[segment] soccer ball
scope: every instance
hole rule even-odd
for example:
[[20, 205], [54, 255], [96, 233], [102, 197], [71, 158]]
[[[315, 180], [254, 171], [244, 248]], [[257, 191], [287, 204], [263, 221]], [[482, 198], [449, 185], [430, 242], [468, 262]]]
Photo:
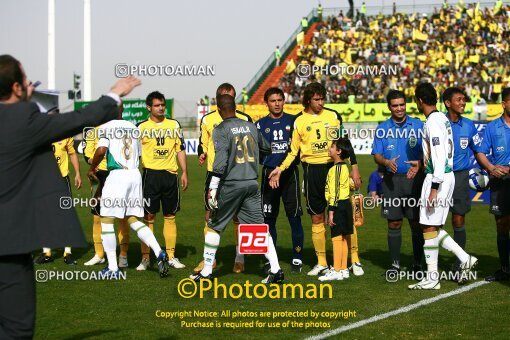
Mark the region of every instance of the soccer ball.
[[476, 191], [480, 192], [484, 191], [488, 189], [489, 179], [489, 177], [486, 171], [482, 169], [478, 168], [474, 168], [469, 171], [469, 184], [470, 188]]

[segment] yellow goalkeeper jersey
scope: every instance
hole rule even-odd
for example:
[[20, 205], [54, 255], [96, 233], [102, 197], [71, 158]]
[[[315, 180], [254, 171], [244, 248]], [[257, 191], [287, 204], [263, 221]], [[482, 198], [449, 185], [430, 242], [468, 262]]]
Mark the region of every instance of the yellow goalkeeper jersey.
[[68, 176], [69, 172], [69, 155], [75, 154], [74, 143], [74, 139], [72, 137], [53, 143], [52, 144], [52, 148], [59, 167], [61, 173], [63, 177]]
[[177, 153], [185, 150], [185, 146], [180, 125], [176, 120], [172, 119], [166, 118], [160, 123], [156, 122], [149, 118], [149, 119], [139, 124], [138, 127], [140, 130], [142, 154], [142, 163], [144, 168], [155, 170], [165, 170], [175, 174], [178, 172]]
[[[200, 135], [198, 151], [198, 155], [205, 153], [207, 156], [207, 171], [212, 172], [215, 152], [214, 151], [214, 146], [212, 138], [212, 133], [214, 128], [220, 124], [223, 120], [218, 111], [212, 111], [202, 117], [200, 128]], [[236, 117], [237, 117], [246, 121], [252, 121], [250, 117], [244, 113], [236, 110]]]

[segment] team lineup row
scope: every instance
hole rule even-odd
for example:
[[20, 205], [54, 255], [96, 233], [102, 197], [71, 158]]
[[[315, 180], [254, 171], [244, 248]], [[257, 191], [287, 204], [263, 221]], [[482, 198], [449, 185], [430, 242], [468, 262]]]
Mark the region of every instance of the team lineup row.
[[[354, 150], [347, 139], [328, 140], [327, 128], [343, 128], [341, 115], [324, 107], [325, 90], [318, 82], [307, 85], [303, 97], [304, 111], [297, 115], [284, 114], [284, 94], [279, 88], [270, 88], [263, 97], [270, 113], [253, 125], [248, 116], [231, 108], [236, 89], [226, 83], [219, 86], [217, 93], [218, 110], [203, 116], [200, 128], [199, 165], [207, 163], [207, 176], [204, 195], [205, 207], [205, 239], [204, 260], [195, 268], [193, 277], [198, 280], [211, 277], [219, 236], [229, 221], [268, 224], [272, 242], [277, 243], [276, 223], [281, 199], [292, 231], [293, 255], [291, 266], [293, 271], [300, 272], [302, 267], [303, 231], [301, 215], [298, 162], [302, 163], [304, 174], [303, 184], [307, 209], [312, 221], [312, 239], [318, 262], [308, 274], [320, 275], [319, 280], [340, 280], [348, 277], [347, 252], [351, 250], [352, 270], [355, 275], [362, 275], [363, 271], [357, 252], [357, 239], [350, 200], [350, 187], [360, 188], [361, 180]], [[467, 173], [471, 166], [468, 158], [474, 153], [480, 165], [488, 170], [491, 176], [491, 211], [496, 217], [501, 268], [489, 279], [500, 280], [508, 278], [508, 250], [508, 226], [509, 207], [503, 198], [508, 196], [509, 185], [507, 144], [509, 137], [510, 89], [503, 91], [503, 116], [489, 124], [483, 136], [479, 137], [472, 121], [462, 116], [467, 98], [462, 89], [450, 88], [441, 95], [448, 112], [442, 114], [436, 110], [437, 94], [431, 85], [422, 84], [417, 87], [416, 103], [427, 118], [425, 123], [406, 115], [406, 98], [401, 91], [390, 91], [387, 97], [391, 117], [377, 127], [398, 138], [375, 138], [372, 152], [375, 162], [381, 167], [378, 190], [372, 194], [405, 201], [398, 206], [386, 204], [382, 207], [382, 215], [388, 222], [388, 244], [391, 260], [390, 271], [400, 271], [401, 226], [404, 217], [408, 219], [412, 230], [414, 262], [412, 271], [420, 271], [424, 251], [427, 264], [427, 273], [437, 273], [437, 249], [439, 244], [458, 256], [454, 270], [464, 273], [476, 266], [478, 260], [464, 252], [466, 240], [465, 215], [470, 211]], [[153, 91], [145, 101], [151, 117], [137, 126], [141, 133], [140, 150], [135, 150], [137, 140], [118, 139], [117, 152], [99, 138], [88, 142], [84, 154], [92, 166], [88, 176], [99, 184], [95, 196], [105, 196], [104, 188], [111, 174], [124, 173], [110, 171], [137, 169], [137, 158], [141, 156], [143, 168], [143, 186], [134, 188], [149, 202], [144, 211], [94, 211], [93, 235], [96, 254], [86, 265], [104, 263], [105, 224], [100, 218], [144, 217], [144, 222], [152, 231], [155, 217], [162, 206], [164, 218], [164, 235], [169, 267], [180, 268], [186, 267], [175, 256], [176, 232], [175, 215], [179, 209], [178, 164], [181, 169], [180, 184], [184, 191], [188, 185], [184, 144], [180, 135], [152, 138], [146, 131], [180, 129], [178, 122], [164, 117], [165, 99], [162, 94]], [[121, 252], [118, 263], [109, 260], [108, 270], [113, 273], [127, 265], [126, 242], [127, 226], [121, 221], [119, 237]], [[275, 255], [268, 255], [267, 282], [278, 282], [284, 280]], [[326, 223], [331, 227], [334, 261], [332, 269], [328, 266], [326, 258]], [[429, 275], [414, 289], [438, 289], [441, 285]], [[453, 240], [441, 227], [451, 209], [454, 231]], [[237, 245], [233, 272], [244, 272], [244, 258]], [[150, 265], [149, 248], [142, 244], [142, 263], [136, 268], [143, 271]], [[432, 203], [425, 207], [407, 206], [405, 200], [411, 198]], [[260, 193], [256, 184], [259, 159], [262, 166], [262, 181]], [[123, 121], [124, 126], [109, 127], [106, 123], [101, 129], [134, 128]], [[60, 166], [68, 161], [54, 149]], [[107, 197], [122, 197], [118, 192], [108, 192]], [[453, 202], [453, 206], [436, 203], [442, 201]], [[107, 222], [106, 234], [114, 232]], [[234, 195], [239, 201], [224, 201]], [[240, 199], [245, 192], [247, 203]], [[64, 141], [53, 145], [69, 145]], [[153, 245], [158, 257], [160, 251]]]

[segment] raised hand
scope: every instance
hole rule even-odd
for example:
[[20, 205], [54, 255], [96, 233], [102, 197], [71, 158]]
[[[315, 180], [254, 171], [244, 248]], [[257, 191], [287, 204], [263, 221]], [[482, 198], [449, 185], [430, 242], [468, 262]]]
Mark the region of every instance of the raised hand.
[[123, 97], [129, 94], [133, 89], [141, 84], [141, 81], [137, 78], [133, 76], [129, 76], [127, 77], [119, 80], [112, 86], [111, 91], [112, 92], [118, 95], [120, 96], [118, 97]]

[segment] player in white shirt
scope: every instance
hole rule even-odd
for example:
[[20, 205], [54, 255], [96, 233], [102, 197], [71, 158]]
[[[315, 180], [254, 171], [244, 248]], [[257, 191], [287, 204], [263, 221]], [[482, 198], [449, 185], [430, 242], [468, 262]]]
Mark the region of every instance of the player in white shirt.
[[451, 204], [455, 181], [453, 170], [453, 157], [454, 149], [452, 128], [448, 119], [444, 113], [438, 111], [436, 107], [437, 99], [437, 94], [433, 86], [429, 83], [422, 83], [417, 86], [415, 93], [415, 100], [419, 111], [425, 115], [426, 119], [422, 144], [423, 152], [423, 163], [426, 175], [421, 192], [420, 221], [425, 241], [424, 250], [427, 266], [427, 274], [424, 279], [416, 284], [409, 285], [409, 289], [440, 289], [438, 266], [438, 258], [439, 246], [454, 253], [461, 262], [458, 284], [464, 283], [467, 279], [470, 270], [474, 269], [478, 262], [476, 258], [466, 253], [442, 228], [446, 220]]
[[103, 125], [96, 131], [99, 135], [99, 141], [89, 171], [89, 177], [93, 177], [98, 165], [105, 156], [109, 173], [103, 188], [101, 200], [101, 210], [102, 242], [108, 261], [108, 265], [102, 272], [107, 277], [117, 277], [119, 271], [116, 254], [116, 239], [114, 229], [114, 218], [120, 219], [127, 218], [128, 224], [137, 234], [139, 238], [153, 250], [157, 258], [160, 276], [165, 277], [168, 273], [168, 255], [159, 245], [152, 231], [143, 223], [138, 220], [144, 216], [143, 203], [142, 178], [138, 169], [141, 152], [140, 135], [138, 128], [132, 123], [120, 119], [111, 121]]

